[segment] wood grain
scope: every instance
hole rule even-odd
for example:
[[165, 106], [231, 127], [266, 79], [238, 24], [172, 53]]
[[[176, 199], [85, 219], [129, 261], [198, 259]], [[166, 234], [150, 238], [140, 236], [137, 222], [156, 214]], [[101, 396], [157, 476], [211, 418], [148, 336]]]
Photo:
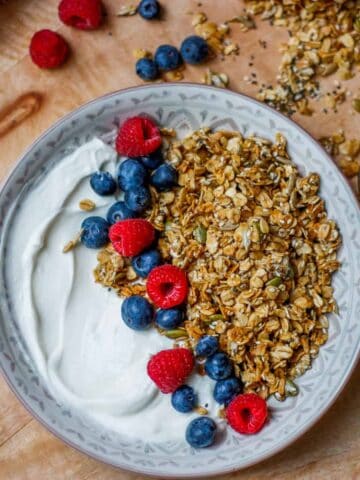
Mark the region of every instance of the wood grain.
[[[190, 18], [185, 12], [198, 10], [197, 1], [187, 0], [162, 1], [167, 13], [162, 21], [146, 22], [139, 17], [121, 18], [114, 16], [120, 5], [128, 2], [116, 0], [104, 0], [108, 14], [105, 25], [97, 32], [80, 32], [62, 25], [57, 18], [57, 0], [10, 0], [0, 4], [0, 112], [23, 95], [34, 91], [42, 96], [41, 107], [1, 137], [0, 164], [0, 179], [5, 176], [18, 157], [31, 142], [57, 119], [83, 103], [105, 93], [140, 83], [134, 72], [134, 62], [131, 53], [134, 48], [154, 49], [161, 43], [179, 44], [186, 35], [192, 33]], [[351, 480], [360, 479], [360, 372], [356, 371], [344, 392], [327, 414], [307, 433], [293, 445], [267, 461], [243, 471], [219, 477], [222, 480], [256, 480], [260, 479], [293, 480]], [[28, 414], [4, 382], [0, 379], [0, 479], [13, 480], [139, 480], [142, 476], [117, 470], [95, 461], [67, 446], [48, 432]], [[233, 36], [240, 45], [240, 57], [212, 61], [211, 69], [229, 74], [232, 89], [252, 95], [256, 95], [256, 87], [245, 82], [242, 77], [249, 74], [250, 55], [255, 55], [253, 70], [261, 83], [274, 83], [279, 57], [277, 49], [287, 38], [286, 30], [273, 28], [259, 20], [257, 29], [244, 34], [234, 25]], [[42, 71], [32, 64], [28, 55], [28, 43], [33, 33], [42, 27], [58, 30], [70, 42], [72, 54], [65, 67], [54, 71]], [[350, 102], [345, 102], [336, 114], [324, 115], [318, 112], [312, 117], [295, 116], [296, 120], [316, 137], [332, 133], [343, 127], [350, 137], [359, 135], [359, 119], [351, 115]], [[212, 20], [221, 21], [240, 13], [243, 5], [239, 0], [221, 2], [217, 0], [202, 0], [202, 8]], [[184, 80], [199, 82], [203, 74], [203, 67], [187, 67]], [[360, 90], [359, 75], [345, 84], [355, 93]], [[328, 78], [323, 86], [324, 90], [333, 88], [334, 78]], [[268, 47], [266, 51], [259, 46], [259, 39], [268, 41]]]

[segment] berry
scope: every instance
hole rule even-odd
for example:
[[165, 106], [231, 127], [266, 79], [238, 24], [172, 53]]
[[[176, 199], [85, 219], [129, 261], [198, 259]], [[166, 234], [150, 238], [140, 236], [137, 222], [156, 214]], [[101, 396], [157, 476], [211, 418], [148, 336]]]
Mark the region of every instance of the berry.
[[264, 425], [268, 415], [266, 401], [259, 396], [253, 393], [248, 393], [239, 395], [232, 400], [226, 410], [227, 420], [232, 428], [239, 433], [246, 434], [253, 434], [258, 432]]
[[160, 166], [163, 161], [163, 157], [161, 149], [159, 147], [159, 149], [152, 153], [146, 156], [139, 157], [138, 160], [142, 162], [143, 165], [147, 168], [152, 170], [155, 169]]
[[87, 218], [82, 222], [81, 227], [82, 231], [81, 236], [81, 241], [86, 247], [91, 248], [99, 248], [105, 245], [109, 242], [109, 228], [110, 226], [106, 220], [101, 217], [97, 216], [92, 216]]
[[137, 213], [141, 213], [150, 205], [151, 201], [151, 196], [150, 192], [148, 188], [144, 186], [140, 186], [133, 190], [129, 190], [125, 192], [124, 200], [127, 207]]
[[153, 121], [145, 117], [133, 117], [127, 119], [120, 127], [116, 140], [116, 149], [119, 154], [131, 157], [136, 157], [150, 154], [159, 148], [161, 144], [161, 136], [158, 128]]
[[182, 385], [173, 392], [171, 398], [171, 403], [175, 410], [179, 412], [184, 413], [191, 412], [195, 406], [196, 400], [196, 396], [193, 388], [187, 385]]
[[201, 337], [197, 344], [195, 349], [196, 355], [204, 357], [208, 357], [214, 354], [218, 349], [218, 338], [214, 336], [210, 335], [206, 335], [202, 337]]
[[123, 201], [118, 201], [113, 204], [109, 209], [106, 216], [108, 223], [113, 224], [121, 220], [123, 220], [131, 218], [135, 218], [137, 217], [137, 213], [131, 210], [127, 207]]
[[103, 14], [103, 7], [100, 0], [62, 0], [59, 5], [58, 12], [60, 20], [65, 24], [82, 30], [90, 30], [98, 28], [102, 22]]
[[198, 36], [194, 35], [188, 37], [182, 42], [180, 50], [183, 59], [186, 63], [191, 64], [198, 64], [204, 61], [208, 57], [209, 53], [209, 48], [207, 42], [202, 38]]
[[210, 446], [214, 443], [216, 431], [216, 423], [211, 418], [204, 416], [193, 419], [189, 424], [186, 430], [186, 440], [192, 447], [197, 448], [205, 448]]
[[143, 297], [138, 295], [133, 295], [135, 296], [127, 297], [123, 302], [121, 308], [121, 312], [122, 318], [126, 325], [130, 328], [134, 330], [143, 330], [148, 328], [152, 324], [154, 314], [152, 305]]
[[151, 270], [161, 264], [161, 255], [156, 249], [152, 249], [144, 252], [139, 255], [134, 257], [131, 262], [133, 268], [138, 275], [143, 278], [147, 277]]
[[155, 232], [151, 223], [143, 219], [127, 219], [118, 222], [111, 226], [109, 232], [109, 238], [115, 250], [123, 256], [132, 256], [140, 254], [144, 250], [151, 245], [155, 237]]
[[162, 45], [157, 48], [154, 57], [155, 62], [160, 70], [164, 70], [166, 71], [173, 70], [177, 68], [182, 64], [182, 60], [179, 52], [174, 46], [168, 45]]
[[118, 169], [118, 179], [119, 187], [124, 191], [138, 188], [140, 186], [144, 185], [147, 177], [147, 172], [145, 167], [139, 160], [135, 159], [127, 159], [121, 163]]
[[176, 169], [170, 165], [166, 163], [164, 163], [157, 168], [153, 173], [150, 179], [150, 183], [159, 191], [164, 191], [168, 190], [177, 185], [178, 175]]
[[183, 348], [177, 348], [175, 349], [163, 350], [152, 356], [147, 365], [147, 372], [149, 376], [161, 391], [163, 393], [171, 393], [184, 383], [185, 379], [190, 375], [194, 367], [194, 358], [190, 350]]
[[63, 37], [57, 33], [48, 29], [43, 29], [34, 34], [31, 40], [29, 50], [32, 61], [40, 68], [48, 68], [50, 69], [58, 67], [64, 63], [69, 53], [69, 46]]
[[216, 380], [222, 380], [227, 378], [231, 375], [232, 371], [232, 366], [228, 357], [225, 353], [220, 352], [216, 353], [208, 358], [205, 363], [205, 370], [207, 374], [211, 379]]
[[102, 196], [111, 195], [116, 191], [116, 183], [112, 175], [108, 172], [103, 172], [99, 171], [92, 174], [90, 180], [90, 184], [92, 188], [97, 194]]
[[136, 63], [135, 67], [136, 73], [142, 80], [147, 81], [156, 80], [154, 79], [158, 78], [159, 74], [158, 68], [156, 64], [152, 59], [146, 58], [140, 58]]
[[217, 381], [215, 385], [214, 392], [214, 397], [216, 401], [220, 404], [228, 404], [236, 395], [240, 393], [242, 389], [242, 385], [238, 378], [234, 377], [230, 377], [230, 378], [222, 380]]
[[138, 12], [140, 16], [147, 20], [153, 19], [158, 17], [160, 12], [160, 5], [157, 0], [142, 0], [139, 5], [138, 8]]
[[180, 309], [174, 308], [172, 309], [159, 309], [155, 314], [155, 323], [160, 327], [166, 330], [173, 329], [179, 326], [183, 321], [183, 311]]
[[178, 267], [167, 264], [154, 268], [149, 274], [146, 287], [148, 295], [155, 305], [161, 308], [167, 309], [181, 304], [185, 301], [188, 291], [188, 285], [185, 272]]

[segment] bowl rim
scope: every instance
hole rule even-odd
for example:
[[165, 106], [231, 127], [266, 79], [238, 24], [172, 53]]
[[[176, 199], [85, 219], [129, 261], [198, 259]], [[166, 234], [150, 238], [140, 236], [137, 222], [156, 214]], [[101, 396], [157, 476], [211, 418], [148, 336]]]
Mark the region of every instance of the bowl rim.
[[[291, 445], [314, 426], [328, 411], [336, 401], [348, 382], [360, 358], [360, 347], [357, 354], [352, 358], [349, 369], [340, 382], [333, 397], [327, 401], [321, 413], [304, 426], [287, 442], [267, 451], [255, 460], [251, 460], [238, 467], [231, 466], [227, 468], [215, 469], [211, 474], [191, 472], [180, 475], [173, 473], [169, 474], [158, 472], [147, 471], [143, 469], [111, 463], [96, 453], [88, 451], [86, 448], [79, 446], [52, 427], [46, 420], [38, 415], [22, 396], [16, 386], [8, 375], [5, 368], [0, 364], [0, 371], [8, 386], [22, 406], [48, 431], [67, 445], [107, 466], [152, 477], [156, 476], [162, 478], [206, 478], [242, 470], [260, 463], [273, 456]], [[218, 93], [223, 93], [249, 102], [291, 124], [311, 143], [322, 151], [327, 160], [337, 168], [337, 172], [342, 178], [344, 187], [360, 213], [360, 202], [351, 187], [349, 181], [320, 143], [304, 128], [291, 118], [260, 101], [246, 94], [229, 90], [223, 90], [216, 87], [192, 82], [173, 82], [163, 83], [156, 84], [138, 85], [117, 90], [104, 94], [82, 104], [61, 117], [36, 138], [25, 150], [11, 166], [8, 172], [0, 183], [0, 194], [10, 181], [13, 173], [30, 152], [52, 132], [69, 121], [77, 114], [100, 101], [106, 100], [124, 93], [128, 93], [154, 89], [179, 87], [203, 89]]]

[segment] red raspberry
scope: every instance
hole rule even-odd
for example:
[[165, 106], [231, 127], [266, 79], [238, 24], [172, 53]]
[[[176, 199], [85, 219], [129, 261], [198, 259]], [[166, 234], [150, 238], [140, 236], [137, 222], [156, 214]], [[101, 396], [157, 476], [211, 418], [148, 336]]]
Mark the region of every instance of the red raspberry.
[[163, 350], [152, 356], [147, 365], [147, 372], [149, 376], [161, 391], [163, 393], [172, 393], [180, 386], [181, 386], [192, 371], [194, 367], [194, 358], [192, 352], [185, 348], [179, 348], [175, 349]]
[[155, 305], [161, 308], [166, 309], [179, 305], [185, 301], [188, 293], [188, 285], [185, 272], [178, 267], [167, 264], [152, 269], [148, 277], [146, 286], [147, 292], [150, 298]]
[[57, 33], [47, 29], [36, 32], [32, 37], [29, 49], [31, 58], [34, 63], [41, 68], [55, 68], [64, 63], [69, 53], [69, 48], [67, 43], [63, 37]]
[[231, 427], [236, 431], [243, 434], [253, 434], [258, 432], [263, 426], [267, 418], [267, 406], [266, 401], [256, 394], [250, 393], [246, 394], [241, 394], [237, 396], [231, 401], [226, 410], [227, 419]]
[[111, 226], [109, 233], [110, 241], [117, 252], [124, 256], [132, 256], [137, 255], [140, 253], [154, 241], [155, 235], [155, 230], [151, 223], [144, 219], [127, 219], [118, 222]]
[[100, 0], [62, 0], [59, 5], [58, 10], [60, 20], [65, 24], [83, 30], [92, 30], [99, 27], [103, 18], [103, 6]]
[[158, 127], [149, 119], [145, 117], [133, 117], [127, 119], [120, 127], [116, 140], [116, 149], [119, 154], [131, 157], [143, 156], [151, 153], [161, 146], [161, 136]]

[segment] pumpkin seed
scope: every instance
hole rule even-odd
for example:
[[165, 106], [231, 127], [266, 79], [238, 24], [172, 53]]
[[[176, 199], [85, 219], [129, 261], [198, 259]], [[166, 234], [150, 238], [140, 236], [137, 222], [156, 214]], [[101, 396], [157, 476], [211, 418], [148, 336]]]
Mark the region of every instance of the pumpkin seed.
[[205, 244], [207, 239], [207, 230], [201, 225], [200, 225], [194, 229], [193, 235], [195, 239], [198, 243]]
[[187, 330], [186, 332], [185, 328], [177, 328], [179, 329], [168, 330], [162, 331], [161, 334], [171, 339], [177, 339], [183, 337], [187, 337], [188, 335]]
[[285, 395], [288, 396], [297, 396], [299, 392], [298, 386], [291, 380], [289, 379], [287, 379], [285, 385]]
[[270, 286], [277, 287], [281, 285], [282, 283], [282, 279], [279, 277], [274, 277], [266, 283], [266, 286]]

